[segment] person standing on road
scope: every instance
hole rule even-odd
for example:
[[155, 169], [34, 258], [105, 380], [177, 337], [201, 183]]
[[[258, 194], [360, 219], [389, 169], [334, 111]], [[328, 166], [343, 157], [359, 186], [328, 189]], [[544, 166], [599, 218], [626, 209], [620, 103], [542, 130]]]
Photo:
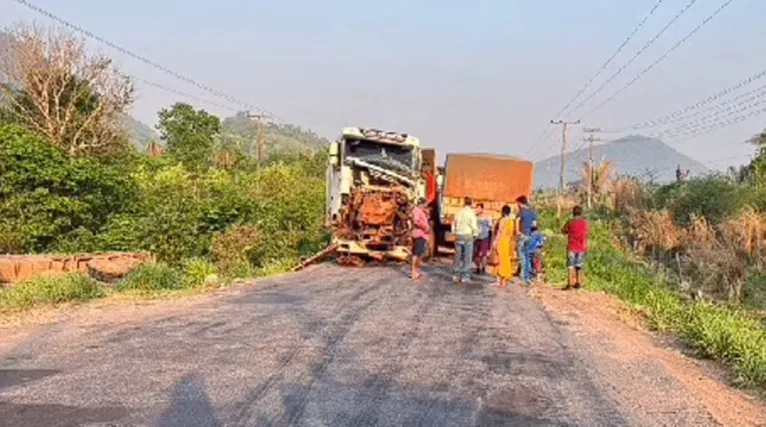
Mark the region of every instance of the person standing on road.
[[412, 261], [412, 279], [417, 281], [421, 276], [420, 268], [422, 261], [427, 255], [429, 248], [429, 239], [431, 228], [426, 210], [426, 200], [421, 197], [413, 210], [413, 227], [412, 236], [413, 240]]
[[453, 279], [456, 282], [469, 282], [471, 278], [471, 269], [473, 257], [473, 249], [474, 241], [479, 233], [479, 229], [477, 217], [472, 207], [473, 202], [471, 198], [467, 197], [464, 200], [464, 206], [458, 213], [453, 224], [453, 233], [455, 236], [455, 267]]
[[530, 230], [532, 231], [525, 245], [525, 271], [526, 275], [524, 278], [525, 285], [530, 286], [536, 279], [538, 274], [541, 273], [541, 267], [542, 263], [535, 261], [540, 261], [542, 249], [545, 242], [543, 235], [539, 231], [536, 225]]
[[585, 258], [587, 251], [589, 228], [589, 222], [582, 216], [583, 212], [579, 205], [573, 207], [572, 216], [563, 227], [562, 232], [568, 236], [568, 243], [567, 247], [568, 257], [568, 279], [567, 286], [563, 289], [577, 289], [585, 284], [584, 277], [584, 271]]
[[529, 205], [527, 197], [524, 194], [516, 199], [518, 210], [519, 223], [520, 231], [517, 236], [516, 246], [517, 256], [519, 260], [519, 277], [523, 282], [527, 275], [527, 271], [532, 266], [528, 266], [526, 260], [526, 245], [532, 232], [532, 228], [537, 226], [537, 214]]
[[479, 203], [476, 208], [476, 212], [478, 219], [479, 229], [479, 233], [475, 242], [475, 253], [474, 262], [476, 266], [476, 274], [483, 274], [485, 273], [492, 241], [491, 242], [492, 220], [486, 213], [483, 204]]
[[505, 288], [508, 282], [512, 277], [516, 269], [514, 244], [518, 233], [518, 223], [516, 218], [513, 214], [510, 206], [504, 205], [501, 211], [502, 216], [497, 225], [492, 246], [492, 250], [497, 254], [498, 262], [495, 273], [498, 278], [498, 287]]

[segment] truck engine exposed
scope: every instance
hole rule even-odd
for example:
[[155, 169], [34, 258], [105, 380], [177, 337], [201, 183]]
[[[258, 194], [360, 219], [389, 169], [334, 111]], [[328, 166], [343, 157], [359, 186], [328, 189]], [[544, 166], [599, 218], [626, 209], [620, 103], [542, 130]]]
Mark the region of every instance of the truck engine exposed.
[[403, 134], [367, 129], [347, 128], [338, 142], [331, 147], [328, 174], [328, 224], [331, 228], [340, 253], [381, 259], [386, 258], [405, 259], [409, 254], [411, 218], [413, 207], [416, 199], [423, 196], [424, 184], [420, 176], [420, 148], [417, 139]]

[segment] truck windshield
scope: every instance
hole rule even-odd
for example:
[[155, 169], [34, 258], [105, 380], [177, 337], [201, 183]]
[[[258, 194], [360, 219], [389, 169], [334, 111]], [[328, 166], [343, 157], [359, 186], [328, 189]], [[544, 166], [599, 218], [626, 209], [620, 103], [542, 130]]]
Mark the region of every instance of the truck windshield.
[[390, 144], [384, 144], [379, 142], [366, 140], [346, 140], [346, 156], [355, 158], [395, 172], [411, 176], [418, 172], [413, 169], [414, 161], [414, 149], [410, 146], [401, 146]]

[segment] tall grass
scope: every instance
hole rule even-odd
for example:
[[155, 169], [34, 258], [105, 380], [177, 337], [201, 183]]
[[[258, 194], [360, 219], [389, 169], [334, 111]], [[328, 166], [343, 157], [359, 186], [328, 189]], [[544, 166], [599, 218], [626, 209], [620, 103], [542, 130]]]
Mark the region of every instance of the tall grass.
[[170, 290], [179, 290], [187, 287], [188, 281], [182, 272], [167, 265], [167, 264], [160, 263], [155, 265], [142, 265], [131, 272], [119, 283], [117, 289], [121, 291], [127, 291], [127, 290], [148, 292]]
[[82, 302], [101, 297], [105, 294], [96, 281], [86, 276], [74, 273], [61, 276], [39, 276], [19, 284], [8, 290], [0, 292], [0, 311], [14, 311], [47, 304], [56, 304], [73, 301]]
[[[620, 248], [616, 234], [611, 230], [607, 220], [591, 218], [590, 245], [586, 269], [587, 289], [600, 290], [617, 296], [645, 315], [651, 327], [659, 331], [674, 333], [691, 346], [701, 356], [721, 361], [732, 367], [738, 385], [766, 387], [766, 331], [757, 318], [747, 311], [690, 299], [675, 290], [673, 283], [646, 264], [642, 263]], [[546, 249], [551, 279], [555, 282], [565, 282], [565, 238], [558, 233], [564, 222], [551, 211], [545, 211], [540, 222], [550, 228], [549, 233], [553, 234]]]

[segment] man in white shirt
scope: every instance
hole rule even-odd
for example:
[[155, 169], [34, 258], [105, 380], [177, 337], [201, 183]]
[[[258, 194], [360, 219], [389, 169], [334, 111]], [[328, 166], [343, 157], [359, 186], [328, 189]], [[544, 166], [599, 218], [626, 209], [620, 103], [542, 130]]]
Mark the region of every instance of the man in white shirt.
[[452, 281], [466, 283], [471, 281], [471, 271], [473, 260], [473, 250], [474, 242], [479, 233], [478, 219], [472, 207], [472, 198], [466, 197], [463, 208], [458, 213], [453, 224], [453, 232], [455, 236], [455, 269]]

